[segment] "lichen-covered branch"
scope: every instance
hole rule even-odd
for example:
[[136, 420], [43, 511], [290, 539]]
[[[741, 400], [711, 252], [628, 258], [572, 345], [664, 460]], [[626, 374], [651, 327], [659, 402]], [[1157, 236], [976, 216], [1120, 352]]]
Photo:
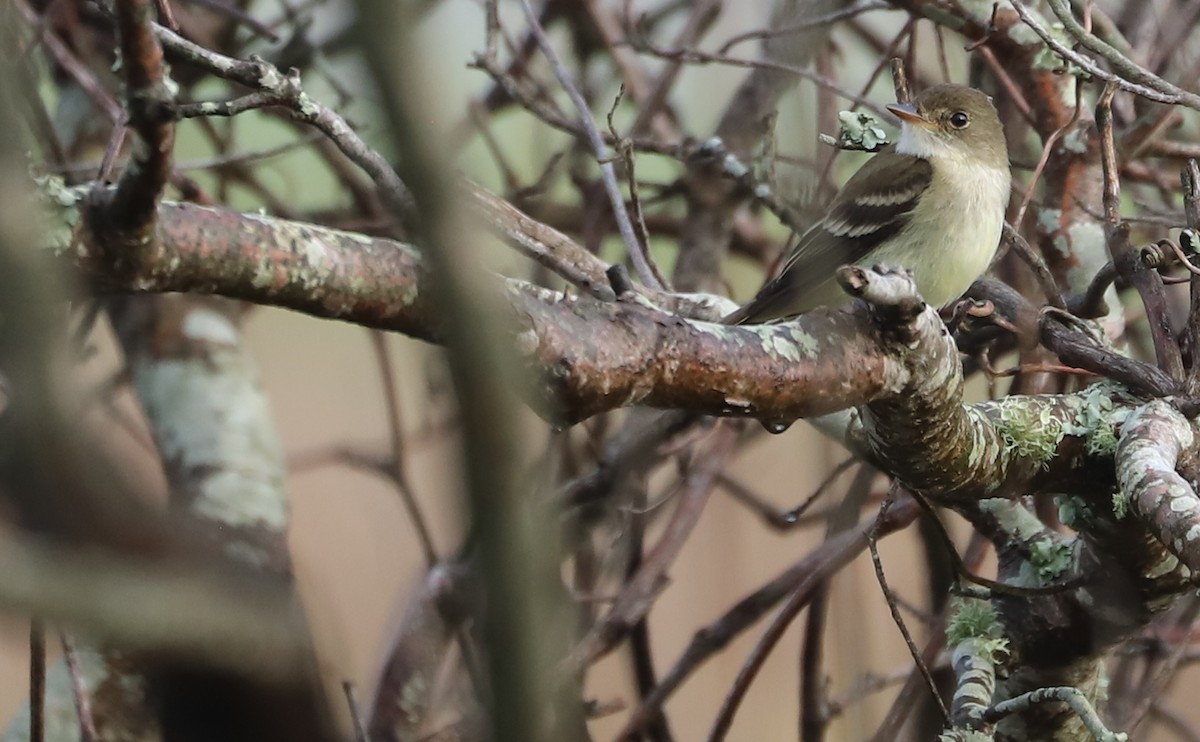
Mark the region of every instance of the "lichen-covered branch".
[[1150, 527], [1161, 543], [1193, 573], [1200, 571], [1200, 499], [1191, 485], [1176, 471], [1182, 454], [1192, 455], [1195, 433], [1191, 422], [1164, 401], [1156, 400], [1138, 409], [1125, 424], [1117, 448], [1117, 474], [1121, 489], [1121, 496], [1126, 499], [1131, 510]]

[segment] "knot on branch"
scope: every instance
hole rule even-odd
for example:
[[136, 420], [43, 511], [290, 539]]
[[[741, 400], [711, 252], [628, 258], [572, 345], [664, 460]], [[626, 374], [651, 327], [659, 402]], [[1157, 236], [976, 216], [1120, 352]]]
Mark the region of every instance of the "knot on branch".
[[869, 268], [850, 265], [839, 268], [837, 274], [838, 283], [849, 295], [866, 300], [872, 306], [885, 334], [898, 338], [907, 344], [916, 338], [918, 331], [914, 322], [927, 306], [918, 291], [910, 270], [877, 264]]

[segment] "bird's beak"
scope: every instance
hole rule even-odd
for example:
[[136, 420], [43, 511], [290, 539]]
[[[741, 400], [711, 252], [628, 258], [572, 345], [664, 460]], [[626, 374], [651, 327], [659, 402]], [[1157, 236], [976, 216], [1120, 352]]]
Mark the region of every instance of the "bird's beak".
[[886, 106], [887, 110], [894, 114], [904, 122], [920, 125], [926, 127], [933, 127], [934, 123], [921, 115], [911, 104], [891, 104]]

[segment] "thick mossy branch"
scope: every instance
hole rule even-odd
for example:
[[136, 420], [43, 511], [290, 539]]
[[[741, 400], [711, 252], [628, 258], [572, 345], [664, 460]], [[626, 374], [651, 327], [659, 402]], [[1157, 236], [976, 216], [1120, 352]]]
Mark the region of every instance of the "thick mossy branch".
[[[515, 280], [495, 283], [511, 310], [507, 323], [526, 363], [539, 378], [533, 402], [544, 416], [564, 424], [620, 407], [638, 405], [784, 422], [860, 406], [862, 427], [848, 432], [866, 440], [884, 466], [907, 486], [948, 503], [1045, 491], [1073, 491], [1088, 458], [1111, 459], [1119, 427], [1138, 401], [1117, 387], [1097, 385], [1074, 395], [1028, 396], [975, 405], [963, 405], [961, 365], [954, 344], [934, 311], [922, 308], [905, 275], [858, 270], [846, 273], [849, 289], [869, 300], [842, 311], [819, 311], [779, 324], [740, 328], [689, 320], [663, 311], [630, 294], [613, 303], [556, 292]], [[155, 244], [134, 264], [119, 259], [80, 213], [77, 193], [45, 184], [57, 222], [48, 246], [101, 292], [153, 293], [174, 292], [211, 293], [399, 332], [435, 343], [442, 338], [441, 316], [427, 289], [429, 276], [418, 250], [402, 243], [303, 223], [175, 203], [160, 206]]]
[[1156, 400], [1138, 409], [1130, 418], [1122, 431], [1117, 450], [1117, 470], [1122, 496], [1162, 544], [1194, 574], [1200, 569], [1200, 501], [1191, 485], [1176, 470], [1180, 457], [1194, 447], [1195, 433], [1191, 423], [1180, 413], [1164, 401]]

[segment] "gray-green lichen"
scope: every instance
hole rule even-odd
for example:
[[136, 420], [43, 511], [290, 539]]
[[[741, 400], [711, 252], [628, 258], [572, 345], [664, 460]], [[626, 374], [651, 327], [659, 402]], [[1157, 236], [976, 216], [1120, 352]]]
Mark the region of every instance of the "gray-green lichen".
[[1028, 460], [1045, 470], [1054, 458], [1065, 435], [1065, 429], [1063, 423], [1049, 406], [1012, 403], [997, 405], [998, 414], [993, 422], [1008, 451]]
[[775, 325], [764, 325], [754, 329], [760, 337], [760, 344], [764, 352], [782, 357], [790, 361], [797, 362], [812, 358], [818, 349], [819, 345], [815, 337], [801, 328], [797, 323], [782, 323]]
[[89, 189], [79, 186], [69, 187], [61, 177], [47, 175], [34, 178], [46, 217], [45, 244], [56, 255], [64, 255], [75, 246], [75, 232], [82, 218], [79, 205]]
[[1029, 562], [1036, 571], [1039, 578], [1046, 582], [1053, 582], [1072, 567], [1073, 560], [1072, 549], [1069, 543], [1058, 542], [1048, 537], [1034, 540], [1029, 545], [1030, 553]]
[[1115, 382], [1104, 380], [1091, 385], [1084, 391], [1065, 400], [1074, 411], [1073, 419], [1068, 420], [1065, 425], [1066, 433], [1084, 438], [1087, 454], [1098, 457], [1110, 457], [1115, 454], [1118, 438], [1118, 431], [1132, 412], [1137, 401], [1125, 387]]
[[[1032, 63], [1034, 69], [1044, 70], [1076, 76], [1088, 77], [1087, 73], [1077, 65], [1065, 59], [1038, 37], [1038, 42], [1043, 44], [1042, 48], [1035, 54]], [[1063, 24], [1059, 22], [1043, 23], [1043, 27], [1048, 31], [1050, 36], [1064, 46], [1070, 47], [1074, 42], [1068, 34]]]
[[941, 733], [938, 738], [938, 742], [995, 742], [995, 736], [978, 730], [958, 729], [954, 729]]
[[993, 606], [989, 601], [972, 598], [955, 600], [946, 631], [948, 645], [953, 647], [969, 639], [984, 640], [993, 660], [1007, 652], [1008, 642], [1003, 636], [1003, 627]]
[[1027, 508], [1020, 503], [1006, 498], [985, 498], [978, 501], [980, 511], [993, 517], [1002, 530], [1014, 539], [1025, 542], [1031, 541], [1042, 536], [1045, 530], [1044, 524]]
[[1057, 499], [1058, 511], [1058, 519], [1065, 525], [1077, 531], [1086, 530], [1095, 522], [1095, 517], [1090, 504], [1086, 499], [1076, 495], [1059, 495]]
[[1049, 234], [1055, 233], [1060, 229], [1062, 216], [1062, 212], [1060, 209], [1048, 208], [1041, 208], [1037, 210], [1037, 227], [1042, 233]]
[[257, 370], [242, 349], [240, 333], [233, 320], [223, 313], [203, 307], [193, 307], [182, 320], [180, 331], [187, 343], [204, 349], [203, 355], [174, 358], [139, 359], [134, 364], [135, 388], [152, 422], [163, 457], [191, 492], [191, 509], [203, 519], [238, 527], [262, 528], [281, 534], [288, 523], [282, 447], [271, 421], [269, 405], [258, 382]]
[[302, 115], [311, 120], [315, 120], [320, 115], [320, 107], [307, 93], [301, 92], [297, 97], [296, 101], [297, 107]]
[[840, 144], [858, 147], [868, 151], [874, 151], [881, 147], [889, 142], [889, 137], [881, 122], [872, 114], [859, 111], [841, 111], [838, 115]]
[[1130, 505], [1130, 498], [1119, 490], [1112, 494], [1112, 507], [1114, 516], [1119, 520], [1124, 518], [1128, 514]]
[[1068, 288], [1072, 291], [1083, 291], [1097, 271], [1107, 262], [1108, 258], [1104, 228], [1098, 221], [1088, 218], [1078, 218], [1071, 223], [1068, 228], [1071, 249], [1077, 259], [1077, 264], [1068, 273]]
[[1088, 149], [1088, 127], [1084, 126], [1078, 126], [1069, 130], [1060, 140], [1060, 146], [1066, 151], [1078, 154], [1086, 154]]

